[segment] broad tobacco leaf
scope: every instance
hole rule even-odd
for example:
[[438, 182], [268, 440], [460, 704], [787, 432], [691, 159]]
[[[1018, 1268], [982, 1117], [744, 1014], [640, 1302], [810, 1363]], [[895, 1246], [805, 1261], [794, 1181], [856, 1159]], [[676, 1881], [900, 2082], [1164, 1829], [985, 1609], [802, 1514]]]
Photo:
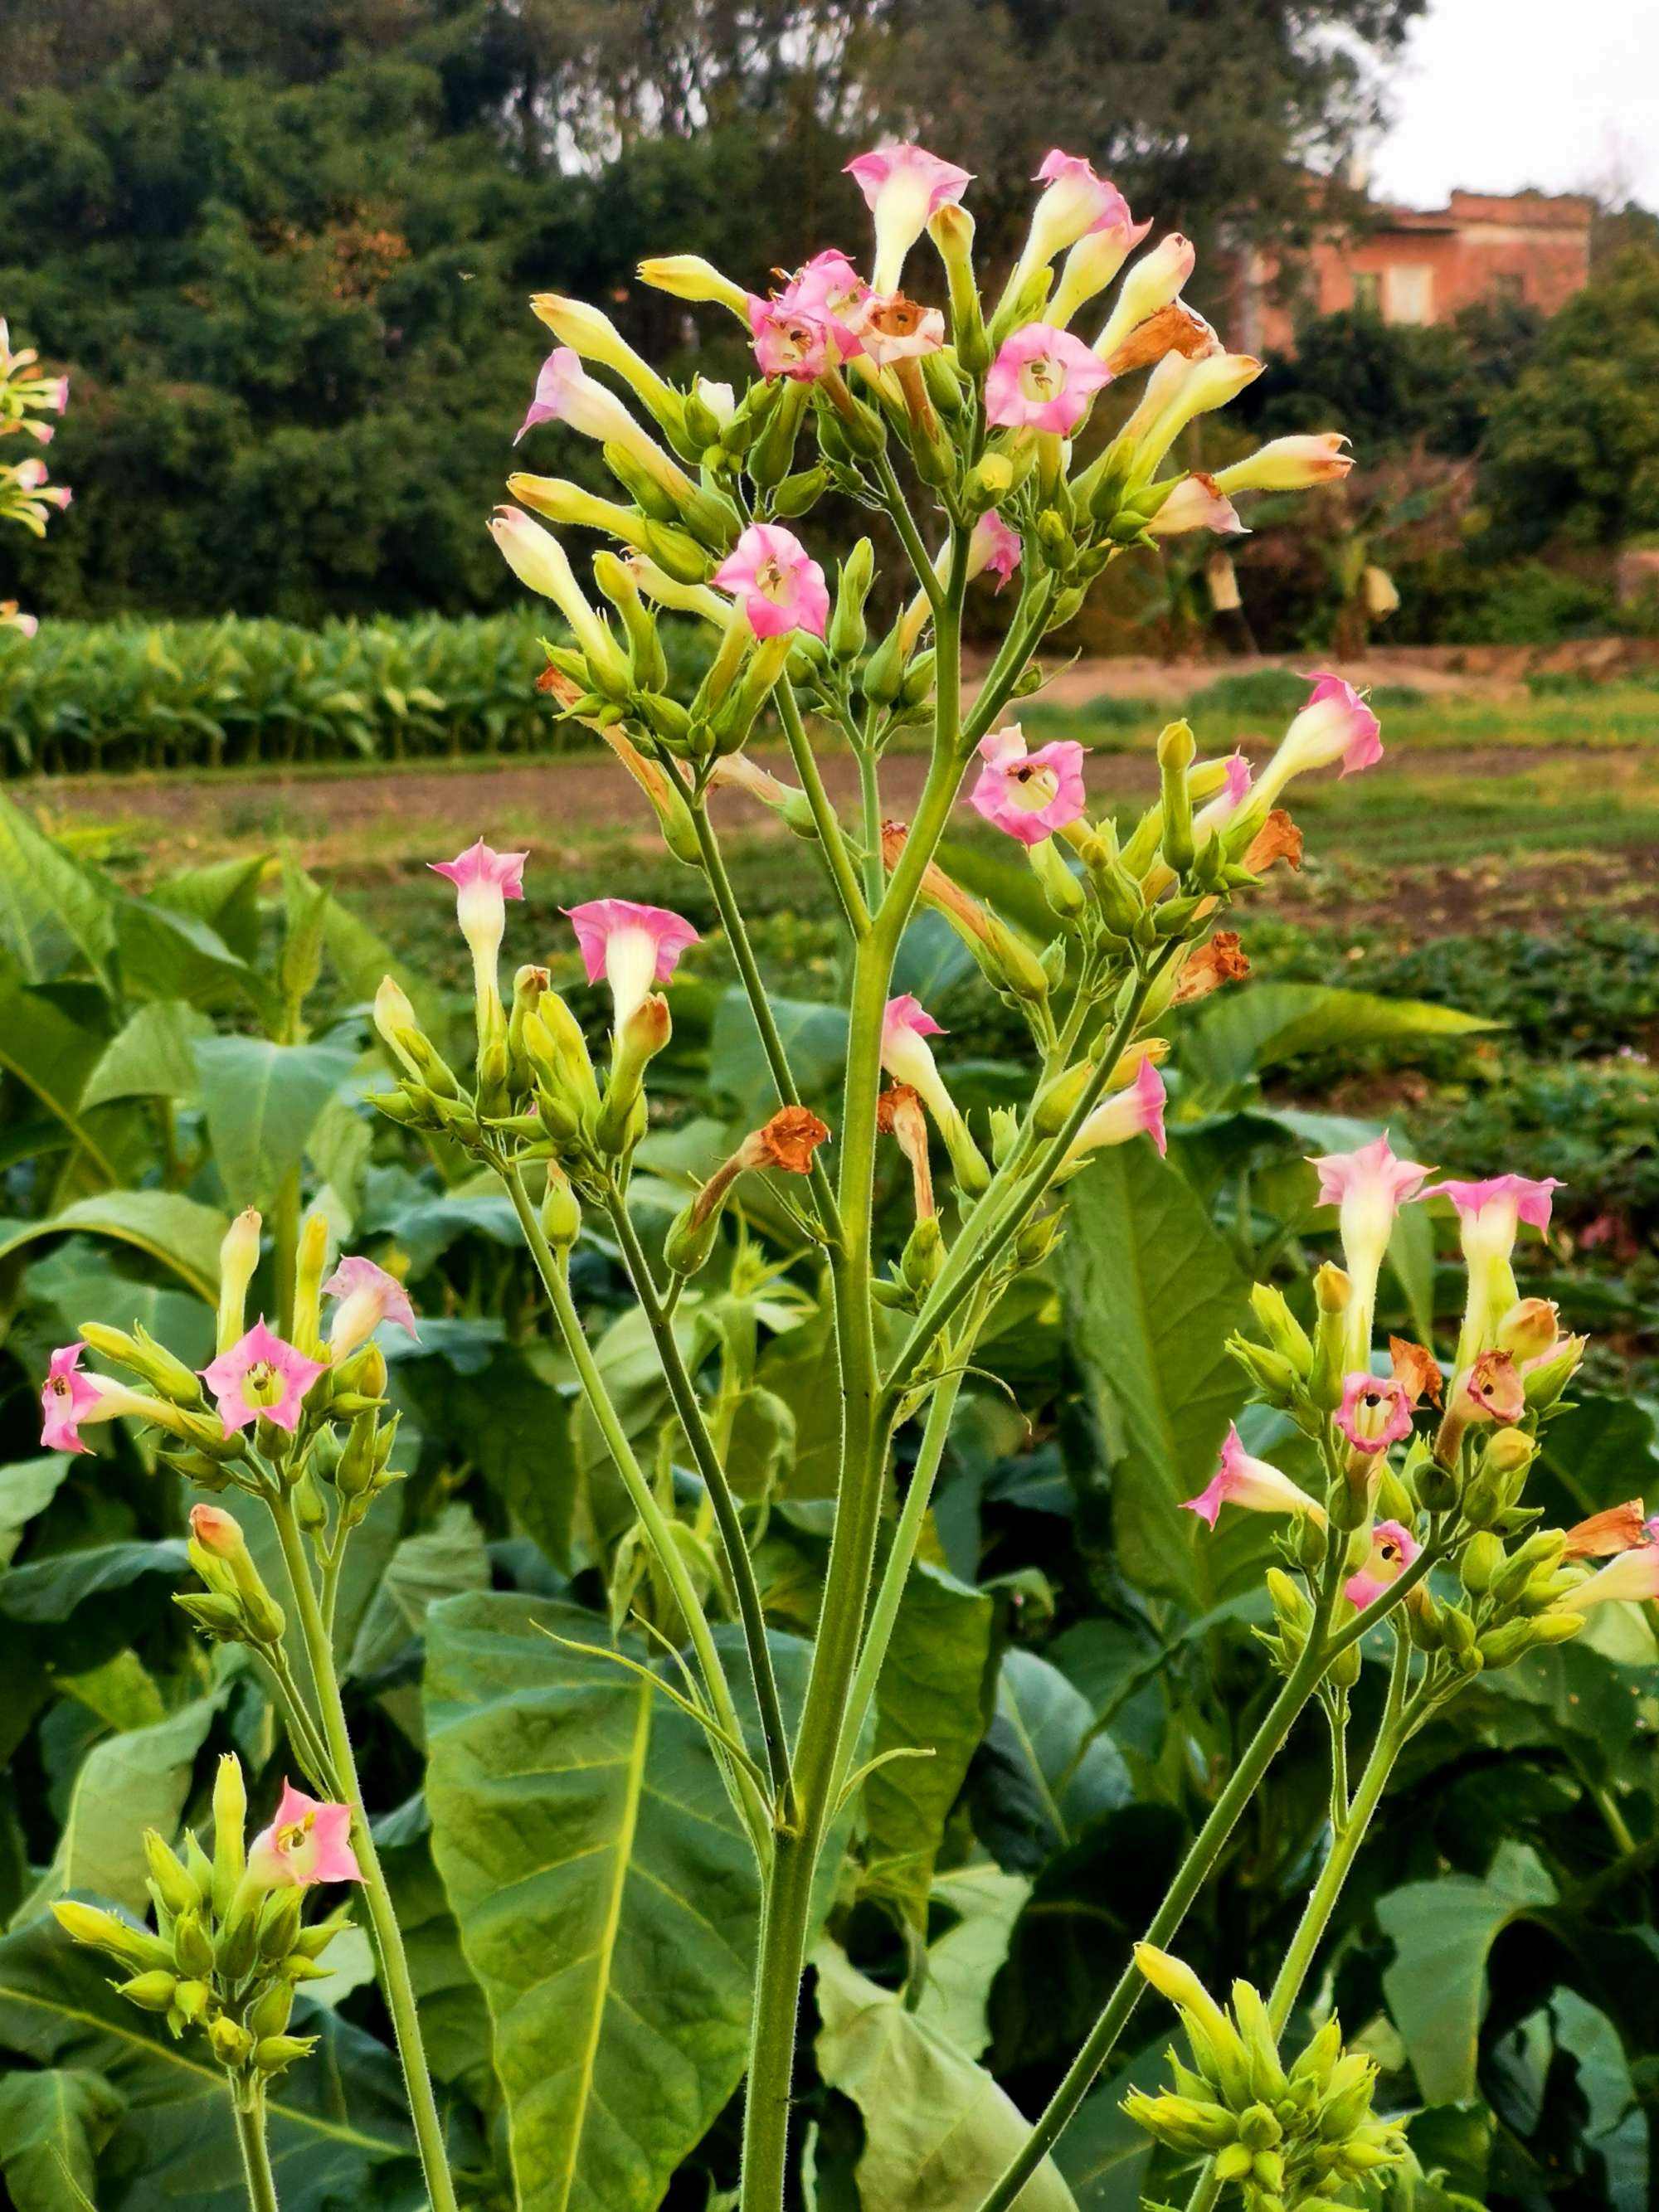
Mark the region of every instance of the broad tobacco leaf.
[[82, 2069], [48, 2068], [0, 2077], [0, 2172], [15, 2212], [79, 2212], [97, 2188], [95, 2156], [123, 2108], [124, 2099], [98, 2075]]
[[649, 1684], [611, 1662], [564, 1649], [553, 1635], [593, 1644], [605, 1636], [594, 1615], [563, 1604], [487, 1594], [439, 1604], [427, 1620], [428, 1796], [434, 1857], [457, 1919], [463, 1950], [490, 2007], [521, 2212], [653, 2212], [671, 2177], [738, 2087], [744, 2063], [758, 1903], [756, 1865], [699, 1728]]
[[1479, 2035], [1486, 2006], [1487, 1957], [1500, 1932], [1515, 1919], [1554, 1905], [1557, 1887], [1534, 1851], [1509, 1841], [1501, 1846], [1486, 1878], [1455, 1875], [1406, 1885], [1379, 1900], [1377, 1919], [1395, 1946], [1395, 1958], [1383, 1976], [1384, 1992], [1426, 2104], [1458, 2103], [1476, 2098]]
[[1201, 1612], [1218, 1595], [1202, 1524], [1180, 1508], [1210, 1478], [1227, 1423], [1243, 1399], [1243, 1378], [1224, 1351], [1225, 1339], [1247, 1318], [1249, 1285], [1196, 1196], [1148, 1146], [1138, 1143], [1106, 1151], [1076, 1182], [1061, 1270], [1071, 1342], [1085, 1372], [1109, 1458], [1114, 1528], [1121, 1567], [1138, 1587]]
[[[853, 1966], [837, 1946], [825, 1942], [812, 1953], [821, 2027], [816, 2046], [823, 2078], [857, 2104], [865, 2123], [866, 2142], [855, 2169], [861, 2212], [974, 2212], [991, 2183], [1025, 2140], [1030, 2126], [992, 2076], [907, 2008], [902, 1997], [871, 1982]], [[1051, 2160], [1045, 2160], [1017, 2199], [1015, 2212], [1077, 2212], [1073, 2198]]]

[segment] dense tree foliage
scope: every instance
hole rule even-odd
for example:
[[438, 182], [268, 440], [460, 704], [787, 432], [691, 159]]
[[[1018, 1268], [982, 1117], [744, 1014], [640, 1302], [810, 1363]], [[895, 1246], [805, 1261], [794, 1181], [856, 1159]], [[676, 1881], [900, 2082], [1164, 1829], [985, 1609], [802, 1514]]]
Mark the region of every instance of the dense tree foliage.
[[[673, 6], [637, 0], [290, 0], [251, 10], [231, 0], [15, 0], [0, 25], [0, 293], [15, 330], [73, 371], [76, 398], [57, 455], [80, 501], [74, 528], [8, 559], [0, 583], [47, 612], [321, 612], [500, 605], [507, 585], [478, 527], [501, 476], [507, 434], [541, 348], [524, 295], [550, 285], [607, 300], [659, 356], [692, 334], [670, 303], [628, 297], [634, 261], [667, 236], [755, 279], [843, 230], [854, 203], [839, 170], [851, 147], [889, 130], [928, 137], [979, 172], [982, 239], [1005, 250], [1036, 161], [1053, 140], [1085, 150], [1159, 221], [1213, 239], [1224, 216], [1280, 234], [1301, 220], [1294, 161], [1334, 152], [1370, 108], [1372, 59], [1398, 40], [1422, 0], [1263, 0], [1244, 10], [1159, 0], [1107, 11], [1086, 0], [770, 0]], [[697, 362], [719, 373], [718, 341]]]
[[1497, 534], [1511, 545], [1534, 545], [1555, 535], [1587, 545], [1607, 545], [1659, 528], [1659, 247], [1634, 245], [1614, 257], [1597, 276], [1549, 325], [1528, 369], [1493, 416], [1483, 482]]

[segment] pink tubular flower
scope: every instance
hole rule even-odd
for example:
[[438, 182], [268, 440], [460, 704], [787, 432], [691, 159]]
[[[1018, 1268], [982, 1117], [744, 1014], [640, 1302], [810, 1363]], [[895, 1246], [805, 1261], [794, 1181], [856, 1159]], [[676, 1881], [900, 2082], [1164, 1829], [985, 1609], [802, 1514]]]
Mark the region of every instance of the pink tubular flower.
[[41, 1443], [49, 1450], [85, 1454], [89, 1449], [80, 1440], [80, 1424], [111, 1416], [106, 1413], [100, 1416], [97, 1409], [111, 1390], [119, 1389], [99, 1376], [80, 1373], [78, 1366], [87, 1347], [79, 1341], [55, 1350], [51, 1356], [47, 1378], [41, 1392], [42, 1425]]
[[296, 1429], [307, 1391], [325, 1370], [324, 1364], [310, 1359], [270, 1329], [263, 1318], [202, 1371], [203, 1379], [214, 1396], [226, 1434], [233, 1434], [263, 1417], [290, 1434]]
[[1215, 478], [1195, 470], [1181, 479], [1146, 526], [1153, 537], [1180, 535], [1201, 529], [1226, 535], [1243, 533], [1245, 526], [1229, 499], [1218, 490]]
[[669, 981], [682, 954], [701, 934], [679, 915], [655, 906], [618, 899], [601, 899], [565, 910], [578, 939], [589, 983], [606, 981], [613, 994], [615, 1026], [620, 1030], [643, 1003], [653, 984]]
[[1262, 802], [1271, 806], [1285, 784], [1296, 775], [1340, 763], [1343, 776], [1372, 767], [1382, 756], [1379, 719], [1352, 684], [1331, 672], [1315, 672], [1308, 702], [1294, 720], [1262, 775], [1258, 791]]
[[1549, 1229], [1554, 1191], [1564, 1186], [1558, 1178], [1533, 1179], [1512, 1174], [1477, 1181], [1447, 1180], [1429, 1187], [1421, 1195], [1449, 1197], [1460, 1215], [1467, 1249], [1471, 1240], [1478, 1240], [1482, 1247], [1501, 1243], [1505, 1255], [1511, 1249], [1521, 1222], [1534, 1227], [1541, 1233]]
[[398, 1279], [362, 1255], [344, 1256], [322, 1288], [322, 1294], [339, 1300], [330, 1328], [329, 1346], [334, 1362], [341, 1362], [368, 1340], [384, 1321], [404, 1329], [411, 1340], [418, 1340], [414, 1309], [405, 1289]]
[[1040, 322], [1019, 330], [1004, 342], [986, 376], [985, 392], [988, 422], [994, 425], [1068, 434], [1082, 420], [1093, 393], [1110, 380], [1110, 372], [1090, 349], [1070, 333]]
[[1346, 1264], [1354, 1286], [1349, 1313], [1348, 1365], [1362, 1372], [1368, 1369], [1377, 1278], [1399, 1207], [1419, 1196], [1429, 1170], [1419, 1164], [1394, 1156], [1386, 1133], [1351, 1153], [1324, 1156], [1311, 1160], [1319, 1176], [1318, 1203], [1339, 1207], [1339, 1229]]
[[763, 375], [806, 382], [815, 381], [833, 362], [830, 325], [817, 314], [778, 300], [750, 296], [748, 304], [749, 322], [757, 365]]
[[345, 1803], [313, 1800], [286, 1781], [272, 1823], [252, 1839], [247, 1852], [247, 1872], [254, 1884], [267, 1890], [287, 1887], [309, 1887], [320, 1883], [362, 1881], [362, 1873], [349, 1839], [351, 1812]]
[[527, 854], [495, 852], [480, 839], [451, 861], [427, 865], [456, 885], [458, 921], [473, 957], [476, 982], [480, 993], [496, 990], [497, 963], [505, 926], [504, 901], [523, 898], [522, 872]]
[[1376, 1524], [1370, 1553], [1364, 1565], [1345, 1583], [1345, 1594], [1350, 1602], [1361, 1612], [1376, 1601], [1418, 1558], [1421, 1547], [1408, 1530], [1397, 1522], [1385, 1521]]
[[32, 638], [39, 633], [39, 618], [31, 613], [21, 611], [16, 600], [0, 600], [0, 629], [13, 629], [27, 638]]
[[1077, 741], [1054, 741], [1030, 753], [1019, 725], [1014, 723], [985, 737], [977, 749], [985, 764], [970, 794], [969, 803], [985, 819], [1027, 846], [1034, 846], [1079, 817], [1086, 805], [1083, 768], [1085, 748]]
[[1404, 1386], [1395, 1377], [1380, 1378], [1368, 1372], [1356, 1371], [1346, 1376], [1341, 1403], [1335, 1415], [1336, 1425], [1355, 1449], [1368, 1456], [1384, 1452], [1389, 1445], [1410, 1435], [1412, 1429], [1410, 1401]]
[[1020, 534], [1006, 524], [994, 510], [978, 518], [970, 537], [968, 558], [968, 574], [970, 580], [984, 572], [995, 575], [1000, 592], [1020, 565], [1024, 546]]
[[1032, 237], [1045, 262], [1090, 234], [1121, 234], [1127, 240], [1125, 250], [1146, 234], [1149, 223], [1134, 228], [1126, 198], [1112, 183], [1099, 177], [1086, 158], [1068, 155], [1056, 147], [1045, 156], [1034, 179], [1048, 185], [1032, 216]]
[[1301, 1488], [1272, 1464], [1249, 1455], [1243, 1446], [1236, 1425], [1230, 1425], [1217, 1470], [1205, 1491], [1181, 1504], [1214, 1529], [1222, 1504], [1231, 1504], [1249, 1510], [1272, 1513], [1304, 1512], [1322, 1525], [1325, 1518], [1322, 1510]]
[[831, 605], [823, 568], [789, 530], [773, 524], [752, 524], [743, 532], [734, 550], [714, 573], [713, 584], [733, 596], [757, 637], [771, 638], [798, 629], [823, 638]]
[[844, 252], [829, 248], [814, 256], [793, 276], [779, 296], [778, 305], [789, 312], [819, 319], [824, 324], [842, 362], [856, 358], [862, 350], [861, 330], [872, 290]]
[[876, 252], [872, 281], [875, 290], [884, 293], [896, 289], [907, 254], [938, 208], [960, 200], [972, 174], [915, 144], [906, 143], [886, 145], [854, 158], [845, 166], [858, 184], [874, 217]]
[[1164, 1081], [1151, 1057], [1140, 1059], [1132, 1085], [1105, 1097], [1085, 1118], [1063, 1162], [1064, 1168], [1082, 1161], [1094, 1151], [1128, 1141], [1140, 1133], [1150, 1136], [1161, 1157], [1168, 1155], [1164, 1117], [1167, 1094]]
[[[915, 1081], [913, 1069], [919, 1064], [912, 1040], [922, 1040], [947, 1033], [912, 994], [902, 994], [890, 998], [884, 1009], [882, 1036], [881, 1056], [884, 1067], [896, 1080], [920, 1091], [924, 1087]], [[922, 1048], [930, 1066], [933, 1056], [923, 1042]]]

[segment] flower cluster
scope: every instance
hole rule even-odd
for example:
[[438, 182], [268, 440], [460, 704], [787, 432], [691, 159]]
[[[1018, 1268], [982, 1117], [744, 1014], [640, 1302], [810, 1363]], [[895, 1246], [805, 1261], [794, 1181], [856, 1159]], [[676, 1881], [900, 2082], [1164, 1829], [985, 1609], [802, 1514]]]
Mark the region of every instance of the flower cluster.
[[[328, 1273], [326, 1224], [319, 1213], [307, 1218], [298, 1252], [292, 1338], [274, 1331], [263, 1316], [246, 1325], [246, 1295], [261, 1257], [261, 1217], [251, 1208], [234, 1220], [222, 1245], [217, 1356], [198, 1374], [137, 1326], [131, 1334], [96, 1322], [84, 1324], [80, 1340], [52, 1352], [41, 1395], [42, 1443], [49, 1450], [88, 1453], [83, 1431], [125, 1418], [159, 1431], [165, 1462], [202, 1490], [238, 1489], [255, 1497], [292, 1492], [313, 1528], [330, 1525], [323, 1487], [333, 1492], [335, 1534], [355, 1526], [396, 1475], [388, 1464], [398, 1423], [386, 1413], [386, 1364], [374, 1335], [386, 1323], [416, 1335], [414, 1310], [400, 1281], [363, 1255], [347, 1256]], [[283, 1637], [284, 1616], [263, 1584], [234, 1516], [204, 1504], [191, 1512], [191, 1559], [207, 1589], [178, 1600], [207, 1636], [270, 1648]], [[136, 1377], [136, 1386], [82, 1366], [88, 1351]], [[333, 1302], [325, 1325], [323, 1300]]]
[[[12, 349], [8, 325], [0, 319], [0, 437], [25, 436], [44, 448], [55, 436], [54, 416], [62, 415], [68, 404], [68, 377], [39, 374], [37, 356], [32, 349]], [[49, 482], [46, 463], [37, 453], [11, 464], [0, 464], [0, 519], [18, 522], [37, 537], [44, 536], [52, 514], [69, 507], [72, 495], [66, 487]], [[10, 628], [32, 636], [39, 625], [35, 617], [21, 611], [15, 601], [0, 599], [0, 629]]]
[[[1470, 1677], [1574, 1636], [1597, 1604], [1659, 1598], [1659, 1522], [1632, 1499], [1567, 1530], [1540, 1528], [1522, 1498], [1542, 1426], [1558, 1409], [1584, 1353], [1584, 1340], [1565, 1334], [1552, 1303], [1519, 1293], [1512, 1259], [1522, 1225], [1547, 1231], [1555, 1182], [1510, 1174], [1482, 1181], [1429, 1181], [1429, 1169], [1395, 1155], [1385, 1134], [1352, 1152], [1316, 1159], [1321, 1202], [1335, 1208], [1345, 1266], [1327, 1265], [1315, 1279], [1315, 1327], [1305, 1329], [1277, 1289], [1258, 1284], [1251, 1302], [1264, 1341], [1237, 1336], [1231, 1346], [1264, 1402], [1287, 1415], [1314, 1449], [1318, 1494], [1246, 1449], [1234, 1426], [1208, 1486], [1185, 1503], [1211, 1528], [1224, 1505], [1288, 1517], [1287, 1559], [1312, 1577], [1333, 1541], [1340, 1545], [1340, 1605], [1364, 1614], [1407, 1577], [1405, 1626], [1414, 1648], [1431, 1656], [1429, 1694], [1447, 1694]], [[1373, 1357], [1372, 1331], [1379, 1274], [1401, 1207], [1439, 1197], [1449, 1202], [1459, 1221], [1468, 1289], [1455, 1356], [1444, 1371], [1429, 1347], [1391, 1336], [1384, 1364]], [[1279, 1622], [1269, 1641], [1287, 1670], [1309, 1644], [1315, 1601], [1291, 1577], [1274, 1569], [1268, 1577]]]
[[319, 1961], [349, 1917], [343, 1910], [307, 1925], [303, 1916], [308, 1893], [319, 1885], [359, 1881], [362, 1874], [349, 1838], [351, 1814], [344, 1803], [315, 1801], [286, 1783], [271, 1821], [250, 1840], [246, 1838], [246, 1792], [240, 1763], [228, 1754], [220, 1760], [214, 1791], [211, 1850], [188, 1832], [180, 1857], [155, 1830], [144, 1838], [155, 1928], [142, 1928], [120, 1914], [73, 1899], [55, 1904], [54, 1914], [70, 1938], [116, 1960], [125, 1977], [112, 1985], [138, 2008], [163, 2015], [174, 2038], [198, 2030], [228, 2075], [238, 2103], [248, 2108], [267, 2082], [313, 2050], [316, 2038], [289, 2032], [296, 1988], [329, 1971]]
[[1122, 2109], [1158, 2141], [1180, 2154], [1210, 2156], [1217, 2180], [1233, 2185], [1246, 2212], [1338, 2212], [1330, 2195], [1402, 2160], [1407, 2146], [1401, 2130], [1373, 2116], [1370, 2106], [1378, 2069], [1374, 2059], [1344, 2050], [1340, 2022], [1328, 2020], [1287, 2066], [1281, 2059], [1268, 2008], [1251, 1984], [1235, 1982], [1231, 2008], [1217, 2004], [1189, 1967], [1151, 1944], [1137, 1945], [1134, 1961], [1144, 1978], [1177, 2008], [1193, 2059], [1190, 2068], [1170, 2052], [1173, 2088], [1155, 2095], [1132, 2091]]
[[[744, 392], [698, 379], [683, 391], [659, 376], [599, 309], [556, 294], [532, 303], [556, 338], [518, 434], [552, 423], [598, 443], [623, 496], [608, 501], [564, 478], [516, 473], [490, 529], [515, 573], [561, 610], [571, 635], [550, 657], [571, 688], [563, 711], [611, 727], [625, 720], [684, 761], [736, 752], [786, 671], [812, 694], [871, 714], [874, 744], [927, 699], [932, 595], [925, 589], [880, 641], [866, 635], [866, 561], [855, 552], [832, 596], [823, 567], [791, 527], [832, 489], [868, 504], [901, 445], [951, 522], [970, 533], [967, 572], [1006, 578], [1023, 562], [1048, 580], [1040, 632], [1069, 619], [1088, 583], [1121, 550], [1182, 530], [1237, 531], [1236, 492], [1296, 489], [1343, 475], [1351, 464], [1335, 432], [1279, 441], [1220, 475], [1163, 470], [1181, 432], [1230, 400], [1261, 370], [1254, 356], [1232, 355], [1181, 297], [1195, 261], [1191, 243], [1174, 234], [1133, 259], [1151, 229], [1086, 161], [1054, 149], [1036, 173], [1041, 186], [1018, 260], [998, 302], [982, 301], [974, 274], [968, 172], [915, 144], [889, 144], [848, 164], [874, 221], [874, 254], [867, 276], [842, 247], [827, 248], [762, 295], [692, 256], [644, 262], [643, 282], [685, 301], [721, 307], [744, 325], [758, 374]], [[661, 605], [700, 617], [720, 633], [713, 668], [690, 705], [670, 697], [650, 609]], [[1103, 391], [1145, 375], [1144, 393], [1092, 462], [1074, 465], [1073, 450]], [[610, 611], [596, 608], [558, 540], [532, 517], [603, 534], [621, 549], [596, 557], [592, 574]], [[913, 296], [915, 251], [926, 235], [937, 256], [945, 302]], [[1115, 282], [1116, 295], [1091, 343], [1072, 327]], [[939, 582], [948, 580], [949, 546], [940, 548]]]

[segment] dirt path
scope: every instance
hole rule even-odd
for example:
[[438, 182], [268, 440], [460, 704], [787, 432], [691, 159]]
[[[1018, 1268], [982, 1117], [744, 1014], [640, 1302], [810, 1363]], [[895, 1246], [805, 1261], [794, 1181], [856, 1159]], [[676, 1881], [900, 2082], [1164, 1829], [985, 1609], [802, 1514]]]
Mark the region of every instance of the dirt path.
[[[544, 835], [588, 836], [611, 829], [621, 835], [646, 825], [645, 806], [615, 760], [596, 744], [591, 753], [444, 768], [411, 765], [371, 774], [311, 775], [270, 770], [199, 778], [181, 775], [54, 780], [14, 787], [25, 804], [59, 818], [123, 825], [135, 831], [149, 823], [186, 845], [286, 836], [335, 848], [355, 836], [373, 848], [387, 836], [402, 842], [425, 823], [453, 835], [472, 827], [536, 821]], [[1416, 781], [1499, 779], [1516, 771], [1516, 757], [1498, 747], [1395, 755]], [[1101, 802], [1143, 795], [1156, 787], [1157, 769], [1149, 756], [1093, 752], [1087, 762], [1091, 796]], [[902, 817], [913, 807], [926, 775], [925, 755], [898, 752], [883, 761], [883, 784], [890, 811]], [[775, 829], [776, 816], [742, 793], [725, 792], [714, 802], [720, 821], [732, 830]], [[820, 755], [821, 773], [836, 805], [848, 810], [857, 804], [856, 763], [840, 748]], [[787, 753], [754, 750], [757, 761], [793, 781]], [[1565, 753], [1534, 748], [1523, 756], [1528, 771], [1571, 757]]]

